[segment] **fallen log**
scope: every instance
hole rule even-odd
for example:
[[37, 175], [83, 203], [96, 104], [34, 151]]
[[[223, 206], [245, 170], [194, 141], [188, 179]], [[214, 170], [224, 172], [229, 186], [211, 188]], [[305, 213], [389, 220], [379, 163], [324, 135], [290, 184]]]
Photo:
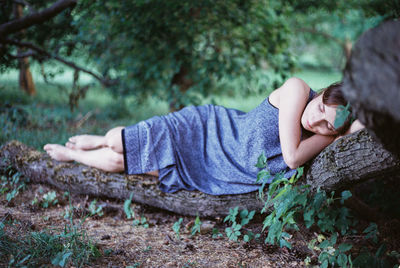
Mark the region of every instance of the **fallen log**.
[[[22, 174], [35, 183], [47, 183], [59, 189], [79, 194], [120, 199], [128, 199], [133, 192], [133, 201], [185, 215], [198, 215], [204, 217], [215, 217], [229, 214], [229, 209], [237, 206], [241, 209], [260, 210], [265, 205], [258, 198], [258, 192], [238, 195], [213, 196], [196, 191], [181, 191], [171, 194], [161, 192], [157, 185], [157, 178], [149, 175], [128, 175], [113, 173], [109, 173], [77, 163], [69, 163], [59, 162], [51, 159], [45, 154], [35, 150], [17, 141], [11, 141], [0, 148], [0, 160], [6, 159], [0, 163], [0, 170], [6, 168], [6, 165], [11, 165]], [[329, 191], [342, 189], [371, 178], [383, 179], [387, 174], [400, 173], [400, 165], [399, 160], [372, 139], [365, 129], [356, 133], [346, 136], [327, 147], [319, 156], [312, 161], [308, 167], [302, 182], [310, 184], [313, 189], [321, 188]]]

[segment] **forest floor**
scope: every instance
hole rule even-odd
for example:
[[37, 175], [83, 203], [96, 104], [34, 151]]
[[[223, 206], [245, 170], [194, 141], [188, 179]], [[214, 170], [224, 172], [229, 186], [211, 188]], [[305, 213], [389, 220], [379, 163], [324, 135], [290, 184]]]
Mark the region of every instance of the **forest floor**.
[[[100, 251], [101, 256], [84, 265], [84, 267], [306, 267], [304, 260], [311, 252], [304, 241], [310, 241], [316, 234], [306, 229], [293, 233], [291, 240], [293, 246], [291, 250], [263, 244], [264, 237], [250, 243], [230, 241], [226, 236], [224, 230], [227, 225], [223, 222], [223, 218], [213, 219], [201, 219], [202, 225], [201, 232], [191, 236], [191, 229], [195, 221], [195, 217], [186, 217], [145, 206], [133, 204], [132, 208], [136, 216], [145, 217], [147, 222], [134, 227], [132, 219], [127, 219], [122, 201], [114, 200], [96, 200], [102, 207], [103, 216], [98, 214], [84, 218], [91, 213], [89, 207], [94, 199], [84, 196], [69, 196], [62, 192], [45, 185], [27, 184], [11, 201], [7, 201], [4, 193], [0, 198], [0, 222], [5, 223], [4, 232], [17, 240], [23, 240], [24, 235], [35, 232], [63, 233], [70, 224], [71, 217], [66, 216], [66, 211], [73, 211], [74, 224], [82, 223], [79, 230], [86, 233], [88, 237]], [[386, 239], [389, 243], [398, 245], [399, 231], [397, 227], [385, 227]], [[44, 194], [55, 191], [57, 195], [51, 201], [57, 200], [57, 204], [44, 208]], [[261, 232], [262, 221], [257, 219], [247, 228], [255, 232]], [[181, 225], [180, 237], [178, 238], [172, 227], [182, 216], [183, 221]], [[357, 248], [372, 246], [370, 242], [364, 241], [355, 237], [352, 242], [358, 243]], [[8, 258], [0, 260], [0, 266], [7, 266], [16, 256], [9, 254]], [[214, 228], [225, 235], [216, 238], [211, 235]], [[69, 259], [65, 267], [77, 267]], [[49, 265], [51, 260], [47, 259], [42, 264]], [[40, 266], [36, 262], [34, 266]]]
[[[212, 229], [217, 228], [224, 234], [224, 226], [223, 219], [202, 219], [202, 231], [192, 236], [190, 230], [196, 218], [182, 216], [149, 207], [136, 204], [131, 205], [135, 214], [145, 217], [149, 226], [145, 228], [143, 225], [133, 226], [132, 221], [127, 219], [123, 207], [123, 202], [115, 200], [96, 200], [101, 204], [104, 215], [87, 217], [81, 227], [100, 251], [102, 256], [90, 262], [86, 267], [242, 267], [304, 267], [304, 250], [307, 246], [299, 240], [292, 250], [266, 245], [261, 241], [248, 243], [231, 241], [225, 236], [212, 238]], [[67, 210], [74, 206], [74, 223], [78, 223], [83, 219], [82, 215], [90, 214], [88, 207], [93, 200], [85, 196], [70, 196], [71, 204], [64, 193], [45, 185], [27, 184], [26, 189], [21, 192], [9, 203], [3, 194], [0, 200], [0, 220], [7, 223], [4, 231], [14, 237], [22, 237], [25, 233], [42, 231], [46, 230], [52, 233], [63, 233], [65, 226], [71, 224], [69, 218], [64, 217]], [[57, 204], [44, 208], [37, 203], [32, 205], [32, 200], [52, 191], [57, 191]], [[171, 226], [182, 217], [183, 219], [179, 240]], [[8, 260], [4, 259], [0, 262], [0, 266], [6, 266], [14, 256], [9, 256]], [[261, 223], [256, 224], [251, 228], [260, 229]]]

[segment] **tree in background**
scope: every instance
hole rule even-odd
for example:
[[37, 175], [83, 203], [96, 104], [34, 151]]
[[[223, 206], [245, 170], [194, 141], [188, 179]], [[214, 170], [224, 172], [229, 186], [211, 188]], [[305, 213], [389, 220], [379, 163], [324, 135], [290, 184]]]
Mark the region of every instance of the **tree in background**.
[[79, 6], [80, 17], [76, 21], [80, 28], [79, 40], [86, 43], [91, 43], [88, 54], [102, 74], [117, 81], [113, 89], [121, 95], [134, 94], [140, 101], [151, 95], [170, 102], [172, 110], [184, 105], [198, 103], [202, 97], [222, 93], [215, 90], [215, 83], [223, 77], [230, 78], [243, 75], [251, 79], [261, 63], [266, 62], [271, 70], [279, 75], [278, 80], [286, 77], [292, 69], [294, 63], [287, 52], [289, 32], [285, 18], [286, 7], [279, 2], [266, 0], [260, 1], [245, 1], [241, 0], [225, 1], [182, 1], [178, 0], [164, 1], [140, 1], [127, 2], [115, 1], [83, 1]]
[[[188, 104], [196, 104], [204, 97], [225, 94], [234, 92], [243, 94], [250, 93], [247, 89], [234, 90], [214, 86], [221, 78], [230, 79], [240, 76], [246, 77], [249, 81], [255, 79], [257, 70], [262, 66], [268, 69], [270, 77], [270, 87], [275, 87], [293, 71], [294, 61], [288, 49], [290, 38], [296, 34], [296, 28], [290, 26], [289, 19], [298, 23], [314, 23], [303, 16], [322, 10], [341, 13], [348, 8], [365, 11], [368, 16], [384, 15], [388, 18], [398, 15], [397, 0], [386, 1], [384, 5], [377, 6], [377, 1], [313, 1], [299, 0], [283, 1], [261, 0], [202, 1], [156, 0], [113, 1], [63, 0], [54, 1], [46, 0], [31, 1], [21, 0], [3, 0], [0, 9], [0, 71], [4, 71], [8, 68], [18, 66], [18, 60], [30, 57], [40, 63], [50, 60], [56, 60], [74, 69], [73, 89], [70, 95], [70, 103], [72, 108], [85, 93], [88, 87], [78, 85], [80, 71], [88, 73], [119, 96], [134, 95], [138, 102], [150, 96], [169, 101], [173, 110]], [[16, 5], [23, 6], [23, 16], [17, 19], [12, 11]], [[53, 70], [42, 70], [45, 81], [56, 74]], [[325, 19], [333, 25], [339, 20], [334, 17]], [[322, 16], [315, 19], [322, 20]]]
[[57, 57], [57, 54], [68, 56], [72, 53], [66, 49], [68, 40], [75, 33], [70, 23], [72, 19], [71, 14], [71, 10], [77, 2], [73, 0], [60, 0], [56, 2], [47, 0], [28, 1], [8, 0], [3, 0], [0, 6], [0, 72], [4, 72], [9, 68], [19, 68], [20, 72], [19, 81], [20, 87], [26, 91], [31, 95], [35, 93], [35, 88], [29, 68], [29, 56], [40, 63], [49, 59]]

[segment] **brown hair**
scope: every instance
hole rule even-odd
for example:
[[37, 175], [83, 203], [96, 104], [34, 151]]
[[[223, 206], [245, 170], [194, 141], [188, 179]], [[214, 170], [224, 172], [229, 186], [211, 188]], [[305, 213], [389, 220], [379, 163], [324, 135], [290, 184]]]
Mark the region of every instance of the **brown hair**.
[[[323, 90], [321, 94], [322, 94], [322, 100], [323, 104], [331, 106], [336, 106], [340, 105], [345, 106], [348, 104], [347, 100], [345, 99], [341, 90], [342, 88], [342, 84], [341, 82], [337, 82], [332, 84]], [[343, 125], [336, 129], [339, 135], [343, 134], [347, 131], [351, 124], [351, 111], [350, 109], [350, 114]]]

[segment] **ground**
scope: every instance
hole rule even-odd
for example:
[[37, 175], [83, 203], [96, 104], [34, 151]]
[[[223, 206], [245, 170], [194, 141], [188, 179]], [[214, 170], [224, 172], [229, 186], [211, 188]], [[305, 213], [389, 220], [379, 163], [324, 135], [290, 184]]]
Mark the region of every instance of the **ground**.
[[[292, 234], [293, 248], [289, 249], [266, 245], [262, 241], [249, 243], [229, 241], [226, 236], [216, 238], [212, 237], [212, 229], [217, 228], [222, 234], [226, 226], [222, 218], [214, 219], [202, 219], [202, 233], [191, 236], [190, 231], [195, 221], [195, 217], [185, 217], [138, 204], [131, 205], [135, 214], [144, 216], [149, 224], [147, 228], [142, 225], [134, 226], [131, 219], [127, 219], [123, 208], [124, 202], [120, 200], [96, 200], [102, 206], [104, 215], [97, 215], [85, 218], [82, 228], [100, 251], [102, 256], [84, 266], [89, 267], [237, 267], [305, 267], [304, 260], [309, 252], [305, 241], [309, 241], [314, 234], [306, 229]], [[0, 201], [0, 218], [2, 222], [12, 222], [18, 227], [13, 234], [16, 238], [23, 233], [36, 232], [46, 230], [54, 232], [62, 232], [65, 226], [69, 224], [69, 219], [64, 217], [67, 210], [74, 206], [74, 222], [78, 223], [84, 216], [90, 213], [88, 208], [93, 199], [87, 196], [68, 196], [63, 192], [45, 185], [27, 184], [11, 202], [6, 201], [6, 194], [2, 195]], [[42, 198], [44, 194], [55, 190], [58, 204], [43, 208]], [[172, 228], [181, 216], [183, 220], [179, 239]], [[248, 228], [259, 233], [262, 225], [260, 220], [256, 221]], [[0, 261], [0, 265], [7, 265], [12, 255], [6, 260]], [[71, 263], [67, 263], [66, 267], [72, 267]], [[36, 197], [38, 201], [31, 204]]]
[[[190, 231], [195, 219], [191, 217], [185, 217], [143, 206], [134, 204], [133, 209], [136, 215], [143, 215], [149, 224], [148, 228], [141, 226], [133, 226], [132, 221], [127, 219], [123, 210], [123, 202], [116, 200], [98, 200], [98, 204], [106, 205], [102, 208], [105, 213], [102, 217], [96, 216], [86, 218], [82, 227], [104, 255], [87, 266], [94, 267], [123, 267], [127, 266], [140, 267], [295, 267], [304, 266], [303, 255], [295, 250], [289, 251], [285, 248], [267, 246], [260, 242], [249, 243], [229, 241], [226, 237], [212, 238], [211, 229], [217, 228], [224, 233], [223, 219], [202, 219], [203, 224], [202, 233], [191, 236]], [[55, 190], [45, 185], [27, 184], [26, 189], [21, 192], [10, 202], [5, 201], [5, 195], [1, 197], [0, 214], [0, 219], [22, 223], [19, 231], [38, 231], [48, 229], [62, 231], [69, 220], [64, 218], [65, 212], [70, 206], [67, 197], [63, 197], [63, 192], [57, 190], [58, 204], [43, 209], [39, 204], [31, 205], [34, 198]], [[87, 208], [92, 200], [86, 196], [71, 196], [71, 203], [76, 209], [75, 221], [79, 221], [80, 214], [88, 214]], [[181, 216], [183, 220], [179, 240], [171, 227]], [[262, 225], [258, 223], [255, 228]]]

